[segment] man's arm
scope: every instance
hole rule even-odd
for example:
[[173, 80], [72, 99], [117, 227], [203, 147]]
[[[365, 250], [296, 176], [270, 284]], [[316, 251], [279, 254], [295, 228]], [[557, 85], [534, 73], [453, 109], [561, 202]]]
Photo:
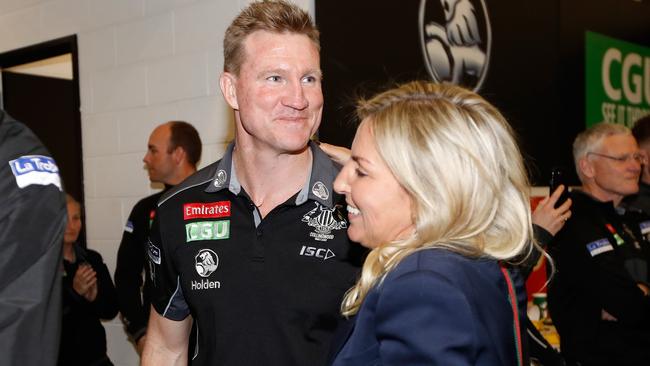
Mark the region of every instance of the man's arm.
[[142, 238], [140, 234], [141, 228], [141, 220], [138, 220], [138, 214], [145, 215], [145, 213], [140, 213], [137, 205], [132, 211], [124, 231], [118, 251], [115, 273], [115, 286], [117, 291], [119, 306], [123, 321], [126, 327], [126, 331], [130, 335], [134, 342], [138, 342], [145, 333], [147, 325], [146, 313], [142, 299], [141, 290], [143, 283], [142, 274], [145, 263], [145, 258], [144, 245], [146, 238]]
[[[57, 359], [61, 320], [61, 248], [66, 222], [66, 210], [65, 197], [61, 190], [60, 179], [50, 155], [37, 138], [28, 128], [12, 119], [0, 109], [0, 200], [2, 207], [0, 211], [0, 365], [56, 365]], [[47, 167], [35, 167], [32, 158], [36, 158]]]
[[147, 332], [147, 338], [142, 357], [142, 366], [172, 365], [177, 366], [187, 365], [188, 355], [188, 341], [192, 322], [192, 318], [189, 316], [180, 321], [176, 321], [165, 318], [157, 313], [154, 307], [151, 308]]

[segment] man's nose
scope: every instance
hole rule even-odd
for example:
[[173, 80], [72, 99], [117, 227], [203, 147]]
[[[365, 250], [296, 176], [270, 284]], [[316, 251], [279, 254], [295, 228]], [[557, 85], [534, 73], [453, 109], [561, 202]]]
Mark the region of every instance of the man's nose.
[[283, 104], [294, 109], [299, 110], [303, 110], [307, 108], [309, 104], [309, 102], [305, 94], [304, 86], [300, 80], [291, 82], [287, 86], [287, 92], [283, 100]]

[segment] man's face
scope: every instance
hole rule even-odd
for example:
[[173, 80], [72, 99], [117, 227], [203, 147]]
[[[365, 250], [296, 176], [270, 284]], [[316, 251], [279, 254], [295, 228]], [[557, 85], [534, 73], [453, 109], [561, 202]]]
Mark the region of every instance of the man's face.
[[591, 178], [590, 191], [595, 197], [603, 201], [613, 201], [617, 204], [625, 196], [638, 192], [638, 181], [641, 170], [641, 164], [633, 158], [639, 153], [636, 141], [632, 135], [619, 134], [606, 137], [603, 141], [601, 146], [588, 154], [586, 158], [585, 165], [586, 169], [583, 171], [587, 177]]
[[162, 183], [167, 183], [173, 175], [176, 168], [172, 153], [169, 148], [169, 143], [171, 135], [171, 130], [168, 124], [157, 127], [151, 134], [148, 143], [148, 149], [146, 154], [143, 159], [149, 175], [149, 179], [153, 182]]
[[221, 84], [224, 95], [231, 107], [237, 111], [236, 115], [238, 120], [237, 132], [238, 140], [250, 146], [279, 153], [296, 152], [304, 149], [309, 139], [315, 132], [320, 124], [323, 102], [319, 53], [313, 42], [305, 35], [256, 31], [247, 37], [244, 42], [245, 57], [238, 76], [226, 72], [222, 77]]

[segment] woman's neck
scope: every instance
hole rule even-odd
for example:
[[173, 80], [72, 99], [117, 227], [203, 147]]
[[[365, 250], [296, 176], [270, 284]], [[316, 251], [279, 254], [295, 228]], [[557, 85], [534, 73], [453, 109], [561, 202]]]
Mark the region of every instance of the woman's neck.
[[74, 243], [64, 243], [63, 250], [63, 258], [69, 262], [74, 262], [76, 258], [74, 250]]

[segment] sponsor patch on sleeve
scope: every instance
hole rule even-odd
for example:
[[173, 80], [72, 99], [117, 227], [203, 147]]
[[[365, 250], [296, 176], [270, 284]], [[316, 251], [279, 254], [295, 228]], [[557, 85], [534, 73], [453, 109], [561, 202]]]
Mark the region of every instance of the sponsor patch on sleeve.
[[592, 257], [610, 251], [614, 250], [613, 246], [610, 243], [606, 238], [604, 238], [590, 243], [586, 245], [586, 246]]
[[650, 220], [646, 221], [644, 221], [639, 224], [641, 232], [644, 235], [648, 233], [650, 233]]
[[22, 189], [30, 185], [47, 185], [52, 184], [62, 190], [59, 170], [54, 160], [50, 157], [39, 155], [29, 155], [23, 156], [8, 162], [15, 177], [18, 187]]
[[133, 223], [129, 220], [128, 220], [125, 225], [124, 230], [125, 231], [129, 233], [133, 233], [134, 229]]
[[148, 255], [151, 261], [156, 264], [160, 265], [161, 263], [161, 252], [159, 248], [154, 245], [150, 240], [148, 243]]

